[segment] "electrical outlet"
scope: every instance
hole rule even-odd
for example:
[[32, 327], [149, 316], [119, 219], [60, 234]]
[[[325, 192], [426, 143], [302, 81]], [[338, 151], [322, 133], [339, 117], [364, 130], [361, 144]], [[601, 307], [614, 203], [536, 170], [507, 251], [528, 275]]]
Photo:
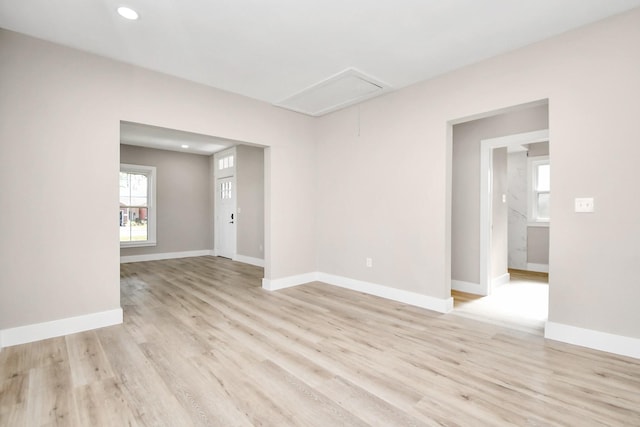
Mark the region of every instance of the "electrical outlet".
[[575, 212], [580, 213], [590, 213], [594, 212], [594, 199], [592, 198], [575, 198]]
[[366, 267], [371, 268], [372, 266], [372, 258], [368, 258], [370, 257], [366, 258]]

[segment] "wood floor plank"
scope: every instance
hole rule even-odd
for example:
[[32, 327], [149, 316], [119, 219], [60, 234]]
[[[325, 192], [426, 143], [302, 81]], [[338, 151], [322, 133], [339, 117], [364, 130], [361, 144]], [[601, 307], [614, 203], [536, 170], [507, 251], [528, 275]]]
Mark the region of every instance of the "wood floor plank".
[[141, 425], [139, 421], [143, 418], [138, 411], [140, 409], [130, 406], [136, 402], [128, 398], [117, 378], [109, 378], [104, 380], [94, 381], [89, 384], [75, 388], [74, 392], [79, 424], [81, 426], [128, 426], [135, 427]]
[[0, 351], [0, 426], [70, 425], [75, 426], [181, 426], [202, 425], [239, 426], [327, 426], [332, 425], [431, 426], [640, 426], [640, 360], [545, 340], [538, 331], [522, 328], [518, 330], [451, 314], [445, 315], [316, 282], [271, 293], [260, 288], [263, 269], [214, 256], [121, 264], [121, 293], [125, 324], [9, 348]]
[[321, 419], [324, 425], [339, 426], [366, 426], [367, 424], [353, 413], [344, 409], [329, 397], [308, 385], [277, 365], [269, 361], [265, 361], [251, 370], [250, 374], [253, 380], [263, 389], [269, 389], [275, 396], [287, 396], [286, 407], [295, 408], [291, 425], [315, 425]]
[[135, 408], [138, 422], [143, 425], [153, 425], [172, 426], [179, 425], [189, 418], [189, 414], [185, 411], [146, 357], [143, 351], [130, 336], [123, 334], [124, 328], [120, 326], [105, 327], [97, 332], [116, 377], [118, 386], [122, 391], [129, 407]]
[[[74, 398], [69, 365], [66, 361], [53, 364], [48, 364], [32, 369], [29, 376], [29, 386], [27, 398], [27, 426], [71, 426], [78, 425]], [[42, 393], [42, 390], [47, 390], [47, 393]]]
[[74, 334], [65, 337], [71, 370], [72, 385], [76, 387], [84, 385], [107, 378], [112, 378], [114, 375], [100, 342], [94, 330], [82, 333]]
[[29, 387], [29, 371], [22, 372], [13, 374], [13, 376], [0, 382], [0, 425], [4, 426], [23, 425], [27, 425], [27, 399]]
[[426, 419], [420, 420], [377, 396], [342, 377], [336, 376], [332, 380], [325, 383], [318, 389], [326, 395], [332, 397], [340, 406], [353, 413], [357, 413], [368, 425], [375, 426], [435, 426], [440, 424], [432, 420]]
[[223, 425], [252, 426], [245, 416], [228, 397], [228, 392], [223, 383], [211, 381], [203, 381], [203, 377], [182, 354], [172, 351], [163, 346], [148, 343], [143, 345], [146, 357], [153, 365], [171, 392], [189, 415], [191, 425], [204, 426], [219, 426]]

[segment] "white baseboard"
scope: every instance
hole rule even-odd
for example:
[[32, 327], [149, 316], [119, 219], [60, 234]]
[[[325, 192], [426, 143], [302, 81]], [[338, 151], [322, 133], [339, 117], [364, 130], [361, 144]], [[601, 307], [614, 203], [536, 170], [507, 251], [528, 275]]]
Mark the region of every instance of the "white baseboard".
[[494, 289], [498, 287], [509, 283], [510, 279], [510, 273], [506, 273], [496, 278], [492, 278], [492, 288]]
[[549, 271], [549, 265], [547, 264], [527, 263], [527, 271], [539, 272], [548, 273]]
[[57, 320], [0, 330], [0, 348], [32, 342], [90, 330], [123, 323], [123, 312], [121, 307], [116, 309]]
[[315, 272], [298, 275], [286, 277], [278, 279], [270, 279], [262, 278], [262, 288], [266, 290], [273, 291], [277, 290], [291, 287], [312, 282], [317, 281], [318, 274], [319, 273]]
[[146, 254], [142, 255], [122, 256], [120, 258], [120, 263], [126, 263], [161, 260], [170, 259], [183, 258], [205, 256], [214, 256], [215, 252], [211, 250], [197, 250], [193, 251], [186, 251], [166, 253]]
[[545, 327], [545, 338], [580, 346], [635, 358], [640, 359], [640, 339], [617, 335], [563, 324], [547, 321]]
[[313, 272], [300, 275], [293, 276], [272, 280], [263, 278], [262, 287], [267, 290], [273, 291], [317, 281], [332, 285], [376, 296], [443, 313], [447, 313], [453, 310], [453, 297], [442, 299], [372, 283], [318, 272]]
[[447, 313], [453, 310], [453, 298], [449, 297], [444, 299], [437, 298], [425, 295], [368, 282], [353, 279], [324, 273], [318, 273], [318, 281], [340, 287], [377, 296], [399, 302], [443, 313]]
[[234, 261], [236, 261], [256, 266], [260, 267], [264, 267], [265, 261], [264, 263], [264, 259], [256, 258], [238, 254], [236, 254], [233, 258]]
[[481, 290], [481, 285], [478, 283], [469, 282], [451, 279], [451, 289], [467, 293], [479, 295], [485, 295]]

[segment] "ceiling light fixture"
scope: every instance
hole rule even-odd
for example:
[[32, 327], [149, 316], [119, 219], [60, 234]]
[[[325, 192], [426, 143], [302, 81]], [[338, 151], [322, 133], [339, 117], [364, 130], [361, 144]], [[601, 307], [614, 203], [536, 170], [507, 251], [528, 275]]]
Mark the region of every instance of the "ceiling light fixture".
[[119, 15], [126, 19], [131, 20], [137, 20], [139, 17], [138, 13], [134, 10], [128, 7], [127, 7], [121, 6], [123, 7], [118, 7], [117, 11]]
[[181, 148], [186, 149], [190, 148], [188, 147], [190, 146], [186, 144], [182, 144], [181, 147]]

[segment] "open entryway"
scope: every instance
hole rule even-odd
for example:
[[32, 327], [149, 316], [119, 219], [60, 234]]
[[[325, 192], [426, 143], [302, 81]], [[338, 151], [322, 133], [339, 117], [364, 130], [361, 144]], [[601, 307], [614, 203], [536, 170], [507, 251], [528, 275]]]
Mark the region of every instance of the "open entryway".
[[480, 320], [500, 323], [542, 334], [548, 311], [548, 278], [550, 206], [550, 170], [548, 116], [548, 107], [546, 101], [506, 110], [474, 120], [462, 121], [452, 126], [452, 254], [451, 287], [455, 313]]
[[[509, 282], [510, 276], [508, 269], [527, 271], [548, 272], [548, 231], [550, 220], [550, 181], [549, 136], [548, 128], [535, 131], [480, 140], [480, 295], [490, 295], [499, 287]], [[531, 251], [546, 253], [546, 266], [533, 262]], [[535, 232], [539, 228], [544, 228], [547, 232], [545, 236]]]
[[184, 131], [131, 122], [121, 122], [120, 153], [120, 192], [119, 220], [121, 249], [121, 262], [131, 262], [216, 255], [261, 267], [265, 267], [265, 150], [262, 146]]

